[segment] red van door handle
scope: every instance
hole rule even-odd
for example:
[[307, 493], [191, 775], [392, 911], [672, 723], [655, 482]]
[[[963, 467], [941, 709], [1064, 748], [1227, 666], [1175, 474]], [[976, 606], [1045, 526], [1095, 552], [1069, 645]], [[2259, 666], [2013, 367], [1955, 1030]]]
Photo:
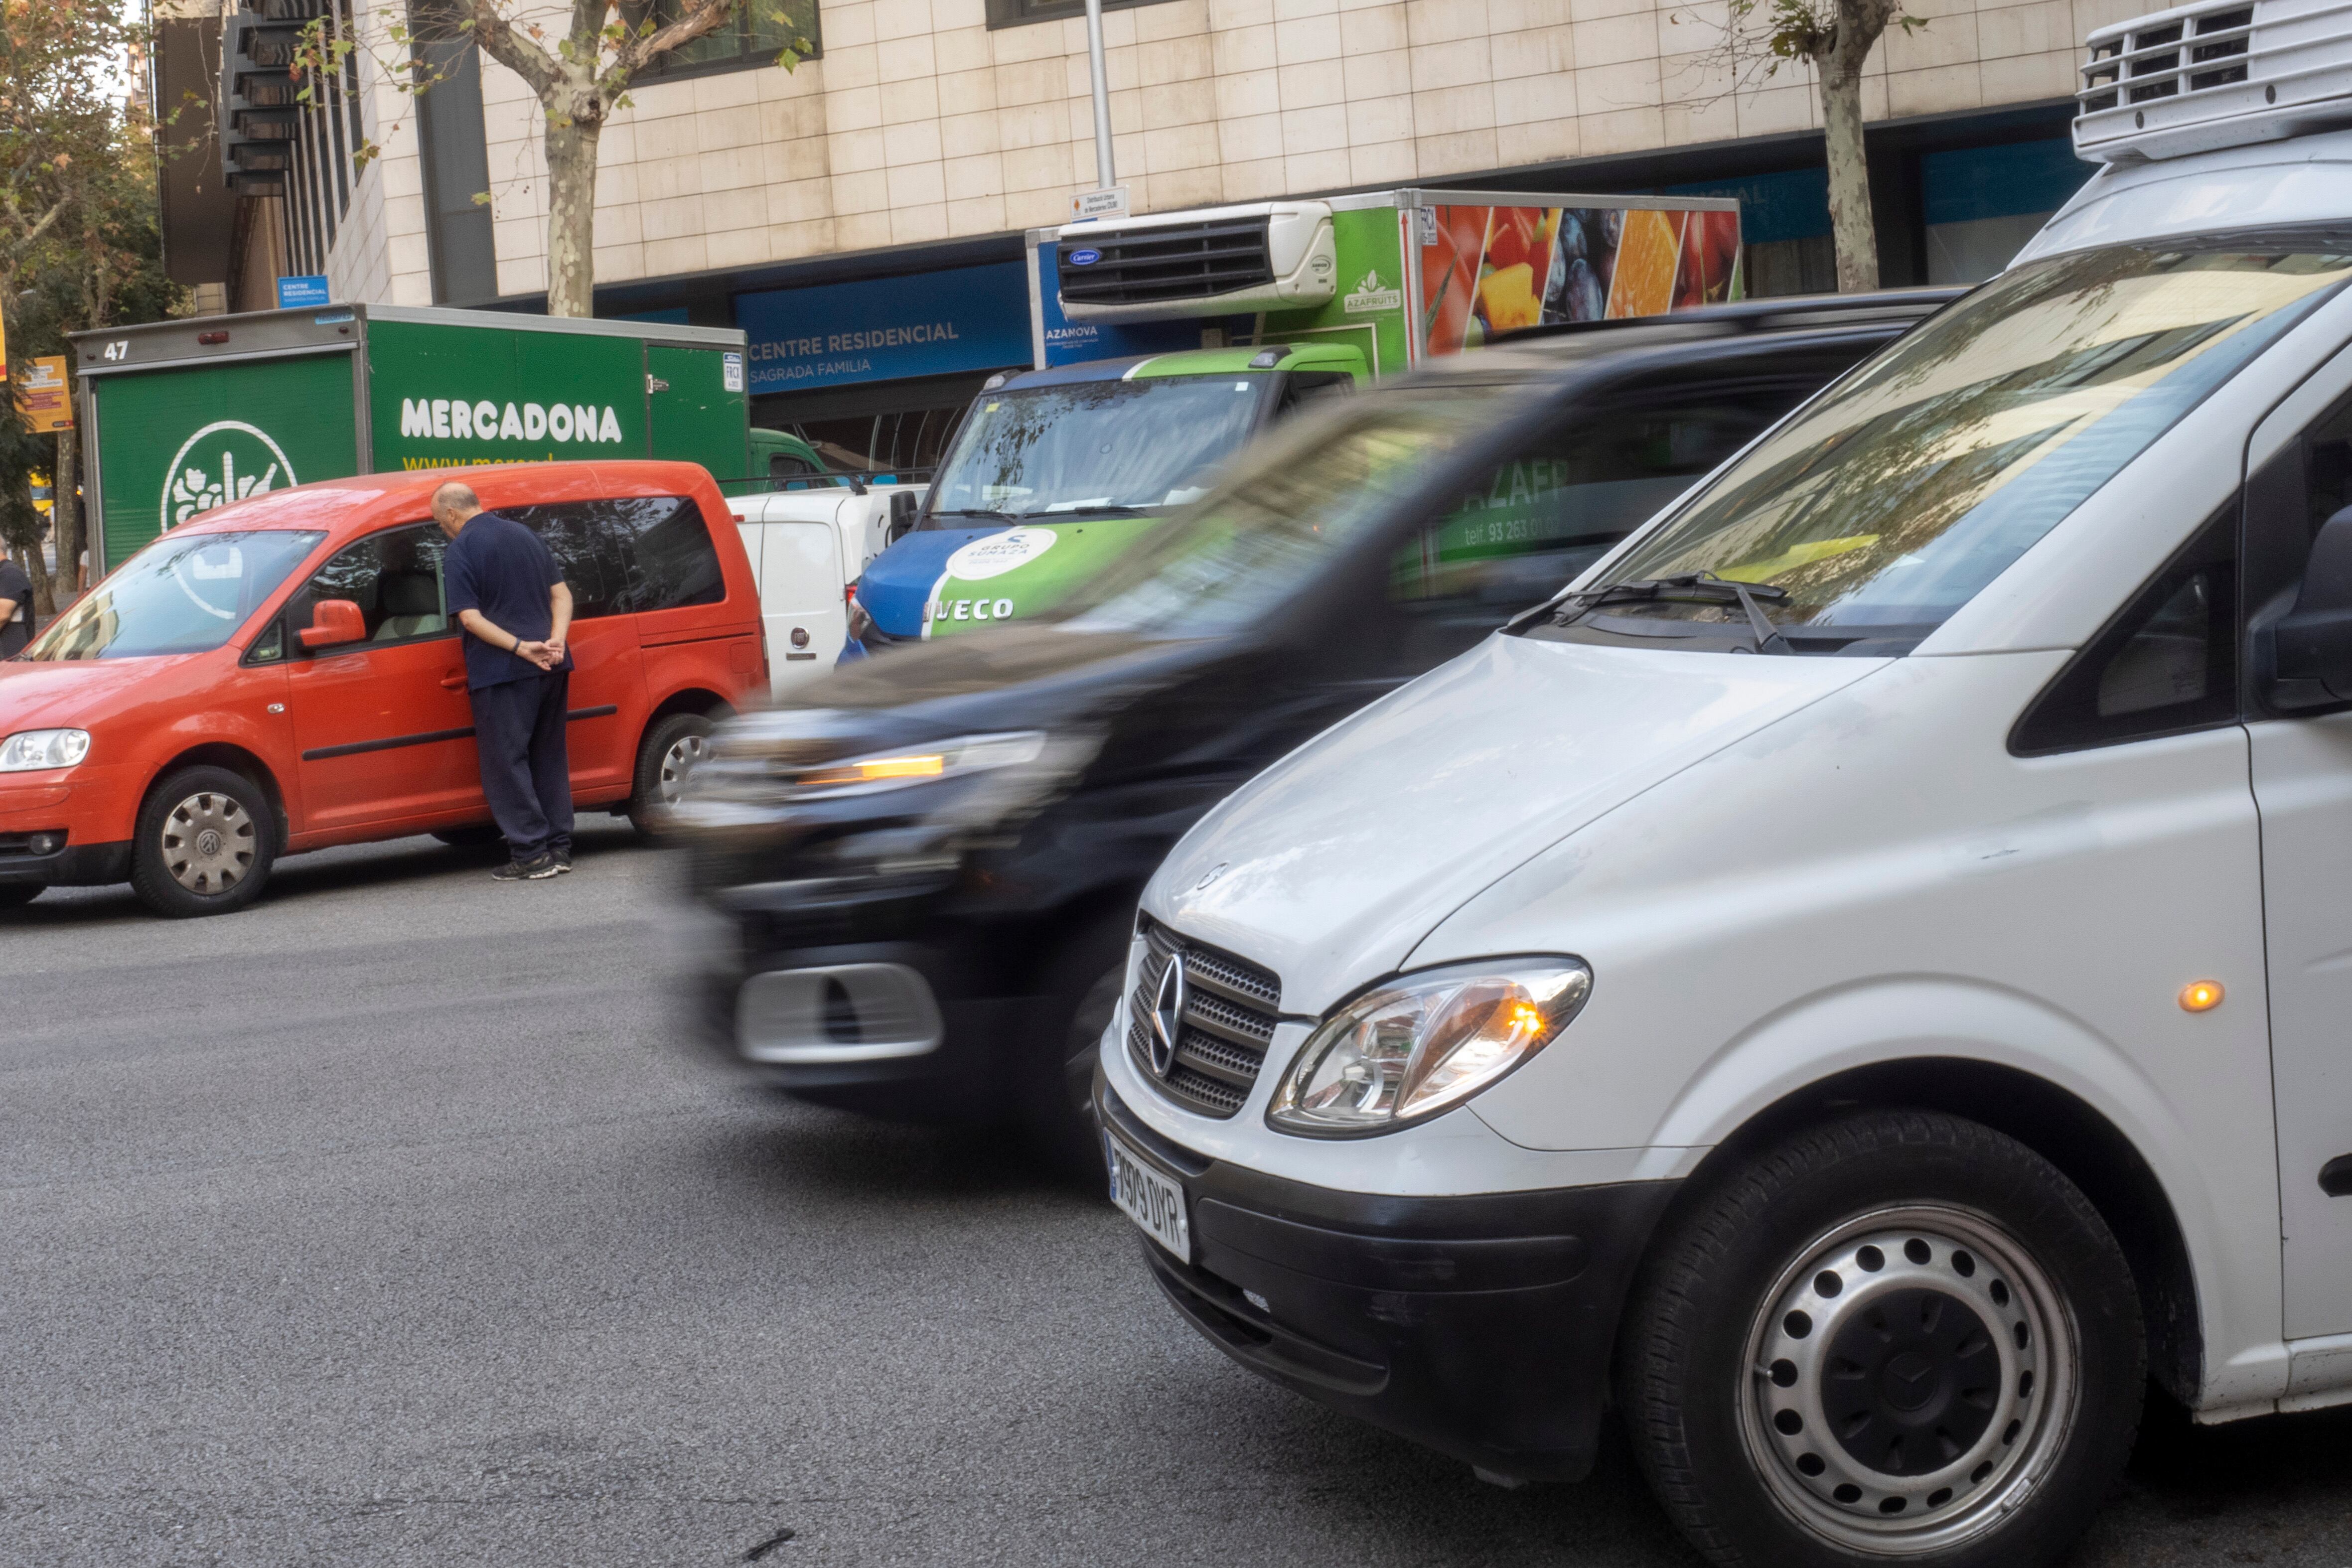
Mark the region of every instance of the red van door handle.
[[439, 682], [442, 688], [447, 690], [458, 690], [467, 686], [467, 673], [461, 670], [445, 675]]

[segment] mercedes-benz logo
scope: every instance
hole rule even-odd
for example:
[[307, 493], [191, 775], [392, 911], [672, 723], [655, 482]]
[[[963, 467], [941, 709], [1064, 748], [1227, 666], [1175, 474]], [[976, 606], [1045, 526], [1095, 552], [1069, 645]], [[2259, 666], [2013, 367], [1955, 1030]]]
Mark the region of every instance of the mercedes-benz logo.
[[1151, 1070], [1157, 1077], [1165, 1080], [1172, 1069], [1187, 999], [1188, 987], [1182, 955], [1172, 955], [1158, 986], [1150, 1022], [1150, 1055]]

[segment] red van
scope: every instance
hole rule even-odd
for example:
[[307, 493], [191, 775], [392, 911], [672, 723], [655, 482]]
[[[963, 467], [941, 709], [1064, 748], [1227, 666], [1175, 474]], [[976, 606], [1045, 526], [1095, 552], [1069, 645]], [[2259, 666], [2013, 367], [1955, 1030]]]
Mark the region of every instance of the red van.
[[491, 507], [537, 530], [561, 563], [574, 600], [569, 746], [575, 803], [628, 812], [642, 829], [676, 789], [713, 722], [768, 684], [758, 601], [747, 555], [712, 478], [693, 464], [635, 461], [365, 476], [279, 490], [223, 507], [164, 535], [120, 568], [0, 668], [0, 909], [27, 903], [46, 887], [131, 882], [150, 907], [170, 916], [226, 913], [251, 902], [280, 853], [427, 832], [456, 843], [496, 839], [479, 781], [459, 632], [442, 601], [443, 535], [428, 516], [428, 496], [444, 480], [461, 477]]

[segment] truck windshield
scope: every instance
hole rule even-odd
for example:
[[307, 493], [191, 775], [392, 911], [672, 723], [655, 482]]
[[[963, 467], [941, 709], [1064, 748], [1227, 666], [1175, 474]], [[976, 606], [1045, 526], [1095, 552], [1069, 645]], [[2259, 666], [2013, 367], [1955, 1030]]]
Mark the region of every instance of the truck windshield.
[[59, 617], [18, 656], [28, 661], [60, 661], [200, 653], [216, 649], [238, 630], [326, 536], [318, 531], [257, 530], [163, 538], [145, 549]]
[[972, 519], [1025, 518], [1061, 514], [1150, 512], [1182, 504], [1204, 493], [1212, 471], [1245, 443], [1279, 377], [1228, 374], [1093, 382], [982, 393], [937, 472], [926, 527], [963, 526]]
[[[1813, 627], [1831, 642], [1886, 639], [1893, 653], [1939, 625], [2210, 392], [2272, 343], [2352, 270], [2352, 257], [2316, 245], [2238, 240], [2116, 246], [2020, 266], [1904, 337], [1749, 451], [1618, 560], [1589, 590], [1703, 574], [1780, 590], [1762, 607], [1800, 649]], [[1731, 593], [1681, 591], [1638, 602], [1564, 601], [1559, 619], [1605, 634], [1691, 636], [1693, 621], [1748, 625], [1746, 608]]]
[[1277, 610], [1303, 581], [1385, 518], [1393, 501], [1425, 483], [1432, 462], [1503, 416], [1498, 402], [1472, 389], [1428, 389], [1355, 399], [1322, 417], [1301, 417], [1262, 443], [1207, 498], [1159, 530], [1063, 606], [1072, 629], [1184, 636], [1228, 633]]

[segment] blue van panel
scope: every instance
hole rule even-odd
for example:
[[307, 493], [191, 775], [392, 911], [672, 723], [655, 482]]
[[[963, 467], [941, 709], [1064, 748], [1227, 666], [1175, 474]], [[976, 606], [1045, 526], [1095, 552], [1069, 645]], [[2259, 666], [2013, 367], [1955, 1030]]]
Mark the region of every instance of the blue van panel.
[[926, 530], [910, 533], [868, 563], [859, 580], [857, 601], [882, 632], [893, 638], [918, 638], [923, 632], [923, 610], [933, 588], [946, 570], [947, 559], [958, 549], [974, 539], [1003, 531], [1010, 524], [973, 528]]

